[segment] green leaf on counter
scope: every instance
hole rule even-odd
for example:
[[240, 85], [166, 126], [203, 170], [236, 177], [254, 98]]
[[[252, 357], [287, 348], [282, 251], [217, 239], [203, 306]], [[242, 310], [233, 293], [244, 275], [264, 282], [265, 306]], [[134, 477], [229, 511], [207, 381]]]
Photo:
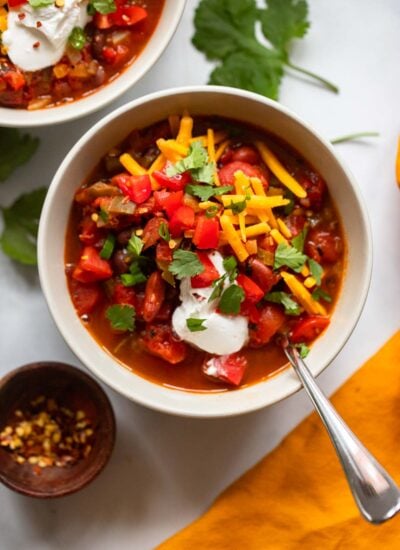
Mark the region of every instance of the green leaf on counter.
[[0, 128], [0, 181], [5, 181], [14, 171], [18, 167], [26, 163], [36, 151], [39, 144], [39, 139], [28, 134], [24, 134], [16, 128]]

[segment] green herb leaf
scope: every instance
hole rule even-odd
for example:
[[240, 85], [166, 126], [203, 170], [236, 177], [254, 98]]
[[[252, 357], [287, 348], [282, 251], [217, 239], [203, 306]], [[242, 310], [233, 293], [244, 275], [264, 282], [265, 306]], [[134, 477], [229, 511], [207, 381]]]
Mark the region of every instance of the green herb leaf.
[[28, 0], [29, 4], [35, 9], [49, 6], [54, 4], [54, 0]]
[[322, 289], [320, 288], [316, 288], [312, 293], [312, 298], [317, 301], [321, 300], [321, 299], [328, 303], [332, 302], [332, 297], [326, 292]]
[[267, 301], [283, 305], [285, 309], [285, 314], [290, 315], [299, 315], [302, 310], [298, 303], [292, 299], [292, 298], [289, 294], [285, 292], [275, 291], [276, 292], [271, 292], [265, 295], [264, 299]]
[[305, 240], [307, 233], [307, 228], [304, 228], [300, 233], [291, 239], [291, 243], [293, 247], [297, 250], [302, 253], [304, 249]]
[[261, 11], [260, 19], [261, 19], [262, 30], [266, 38], [280, 51], [287, 53], [288, 46], [293, 38], [302, 38], [307, 32], [310, 25], [308, 19], [308, 8], [306, 0], [268, 0], [267, 8]]
[[277, 248], [275, 252], [274, 265], [274, 269], [278, 269], [283, 266], [287, 266], [296, 272], [300, 272], [304, 265], [307, 259], [307, 256], [300, 252], [295, 248], [284, 243], [280, 243]]
[[112, 13], [116, 12], [116, 5], [114, 0], [90, 0], [88, 7], [89, 14], [94, 15], [93, 11], [106, 15]]
[[130, 305], [121, 305], [117, 304], [108, 307], [106, 311], [106, 318], [110, 321], [111, 327], [115, 330], [123, 332], [130, 331], [128, 332], [133, 332], [135, 328], [135, 317], [136, 313], [134, 307]]
[[247, 205], [247, 200], [246, 198], [242, 201], [238, 201], [234, 202], [232, 200], [229, 205], [225, 206], [225, 209], [231, 209], [233, 214], [239, 214], [245, 210]]
[[99, 215], [101, 219], [104, 223], [108, 223], [107, 222], [109, 218], [109, 214], [102, 208], [100, 208], [99, 213]]
[[109, 233], [100, 252], [100, 257], [103, 259], [108, 260], [111, 258], [115, 245], [115, 236], [113, 233]]
[[310, 258], [309, 257], [308, 262], [311, 274], [311, 276], [315, 279], [317, 286], [321, 286], [321, 278], [323, 271], [323, 269], [319, 263], [314, 260]]
[[204, 326], [204, 321], [205, 323], [206, 319], [188, 318], [186, 321], [187, 328], [192, 332], [204, 331], [208, 328]]
[[237, 263], [236, 259], [232, 256], [223, 259], [223, 266], [229, 278], [230, 282], [232, 282], [236, 279], [237, 275]]
[[129, 241], [127, 247], [128, 252], [135, 258], [138, 258], [140, 255], [144, 245], [143, 241], [137, 236], [133, 234]]
[[129, 268], [129, 273], [122, 274], [120, 277], [122, 282], [124, 286], [131, 287], [129, 286], [134, 286], [147, 280], [146, 276], [141, 269], [139, 262], [138, 260], [132, 262]]
[[218, 213], [219, 212], [219, 208], [216, 204], [215, 206], [210, 206], [210, 207], [206, 209], [205, 214], [206, 218], [210, 219], [215, 217]]
[[0, 128], [0, 181], [3, 181], [7, 179], [17, 167], [27, 162], [35, 152], [39, 144], [39, 139], [28, 134], [22, 134], [18, 129], [12, 128]]
[[178, 174], [180, 174], [189, 170], [194, 170], [202, 168], [208, 163], [208, 155], [207, 151], [199, 141], [195, 141], [191, 143], [189, 148], [188, 155], [173, 165], [168, 166], [166, 171], [167, 177], [172, 177]]
[[238, 314], [240, 310], [240, 303], [245, 299], [245, 294], [242, 288], [237, 285], [233, 284], [223, 291], [218, 307], [220, 311], [225, 314]]
[[4, 222], [4, 229], [0, 239], [0, 244], [4, 253], [11, 258], [24, 264], [32, 265], [36, 265], [37, 261], [36, 254], [36, 241], [40, 215], [47, 189], [40, 188], [29, 193], [21, 195], [10, 207], [2, 209]]
[[223, 274], [219, 279], [215, 280], [212, 284], [213, 290], [207, 302], [211, 302], [220, 297], [224, 288], [224, 283], [227, 277], [227, 274]]
[[196, 253], [190, 251], [186, 251], [179, 249], [173, 253], [173, 261], [168, 265], [168, 270], [179, 279], [186, 277], [192, 277], [197, 275], [203, 272], [205, 268]]
[[295, 345], [295, 347], [298, 349], [300, 357], [303, 359], [306, 358], [310, 351], [310, 348], [304, 343], [300, 343]]
[[168, 242], [172, 239], [171, 238], [169, 230], [167, 223], [164, 222], [160, 225], [159, 230], [159, 234], [161, 238], [167, 242]]
[[233, 190], [233, 186], [227, 186], [213, 187], [209, 185], [198, 185], [190, 184], [186, 186], [185, 191], [190, 194], [198, 197], [201, 201], [205, 201], [209, 200], [212, 196], [218, 196], [226, 194]]
[[69, 44], [75, 49], [77, 50], [81, 50], [85, 46], [87, 39], [86, 40], [86, 35], [83, 28], [79, 27], [74, 27], [69, 36], [68, 39]]
[[338, 137], [331, 140], [332, 145], [333, 144], [338, 144], [359, 140], [364, 138], [373, 137], [378, 137], [380, 136], [379, 132], [373, 131], [366, 131], [364, 132], [359, 132]]

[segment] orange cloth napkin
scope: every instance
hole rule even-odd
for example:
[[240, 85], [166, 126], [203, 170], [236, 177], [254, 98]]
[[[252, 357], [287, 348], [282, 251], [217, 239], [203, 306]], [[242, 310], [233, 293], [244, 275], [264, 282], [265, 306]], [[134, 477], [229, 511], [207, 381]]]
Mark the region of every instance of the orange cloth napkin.
[[[354, 503], [330, 441], [315, 412], [305, 420], [272, 452], [225, 491], [202, 517], [159, 546], [159, 550], [228, 550], [243, 549], [247, 550], [338, 549], [350, 550], [367, 549], [400, 549], [400, 515], [380, 526], [370, 525], [361, 518]], [[362, 441], [400, 484], [400, 330], [332, 397], [333, 404]]]

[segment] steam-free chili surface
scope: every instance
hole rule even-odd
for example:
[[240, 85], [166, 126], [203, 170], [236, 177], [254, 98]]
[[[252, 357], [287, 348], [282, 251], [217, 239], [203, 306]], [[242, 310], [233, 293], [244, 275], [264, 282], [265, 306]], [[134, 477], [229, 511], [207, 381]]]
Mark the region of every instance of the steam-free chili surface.
[[[65, 255], [67, 277], [72, 300], [85, 326], [100, 345], [128, 368], [153, 382], [180, 389], [198, 391], [220, 391], [256, 383], [285, 367], [286, 360], [276, 340], [276, 335], [286, 333], [304, 354], [308, 347], [327, 326], [339, 292], [345, 265], [345, 244], [339, 216], [322, 178], [297, 152], [277, 138], [240, 122], [213, 117], [195, 117], [191, 136], [209, 136], [211, 131], [218, 157], [216, 168], [219, 185], [232, 184], [234, 193], [238, 172], [247, 173], [253, 183], [261, 182], [266, 196], [284, 196], [287, 204], [273, 209], [275, 222], [280, 219], [279, 228], [241, 243], [247, 255], [243, 262], [238, 258], [222, 229], [218, 229], [218, 251], [226, 258], [235, 258], [237, 278], [234, 284], [243, 288], [240, 315], [246, 315], [249, 322], [250, 342], [224, 364], [219, 376], [211, 376], [205, 365], [213, 356], [178, 340], [172, 331], [171, 318], [174, 309], [179, 306], [179, 280], [175, 277], [175, 288], [166, 282], [174, 279], [168, 268], [178, 248], [193, 252], [201, 257], [208, 244], [199, 244], [199, 227], [205, 219], [217, 220], [224, 216], [234, 221], [234, 212], [220, 206], [220, 199], [211, 196], [211, 205], [190, 193], [187, 184], [195, 178], [194, 172], [185, 171], [174, 179], [162, 165], [154, 166], [161, 160], [160, 149], [167, 143], [176, 145], [183, 121], [174, 116], [146, 129], [133, 131], [129, 137], [103, 158], [93, 173], [77, 192], [71, 212], [67, 231]], [[307, 197], [299, 198], [289, 191], [268, 168], [261, 153], [261, 142], [307, 192]], [[120, 281], [132, 273], [128, 241], [133, 236], [146, 243], [141, 266], [143, 281], [127, 287]], [[112, 329], [108, 312], [115, 304], [132, 306], [137, 314], [134, 332]], [[144, 173], [159, 167], [149, 179], [154, 190], [143, 192], [143, 176], [135, 175], [131, 181], [119, 159], [125, 153], [131, 156]], [[307, 259], [303, 267], [293, 270], [287, 265], [276, 267], [278, 251], [299, 256], [295, 244]], [[134, 213], [115, 214], [105, 211], [115, 197], [123, 198], [125, 206], [133, 203], [132, 187], [138, 200]], [[107, 249], [107, 240], [113, 243], [110, 259], [99, 265], [100, 253]], [[150, 311], [154, 304], [148, 302], [150, 285], [152, 290], [151, 299], [160, 301], [154, 317]], [[194, 221], [184, 217], [176, 219], [176, 210], [186, 213], [192, 209]], [[203, 230], [201, 237], [211, 243], [215, 236]], [[300, 283], [301, 291], [291, 288], [293, 278]], [[211, 276], [206, 268], [198, 277]], [[100, 181], [109, 187], [91, 187]], [[301, 298], [304, 288], [308, 296], [304, 303]], [[249, 225], [259, 227], [260, 219]], [[98, 257], [86, 259], [93, 254], [97, 250]], [[280, 246], [276, 239], [287, 242]], [[166, 166], [175, 165], [171, 159]]]
[[[0, 55], [0, 106], [33, 110], [57, 106], [84, 97], [110, 82], [124, 71], [140, 54], [153, 34], [161, 14], [165, 0], [115, 0], [116, 12], [106, 15], [96, 12], [91, 22], [86, 25], [84, 32], [86, 37], [85, 44], [81, 50], [72, 46], [70, 41], [64, 55], [57, 64], [34, 72], [24, 71], [14, 65], [8, 57], [4, 49]], [[25, 0], [14, 1], [11, 6], [23, 4]], [[7, 5], [1, 9], [6, 13]]]

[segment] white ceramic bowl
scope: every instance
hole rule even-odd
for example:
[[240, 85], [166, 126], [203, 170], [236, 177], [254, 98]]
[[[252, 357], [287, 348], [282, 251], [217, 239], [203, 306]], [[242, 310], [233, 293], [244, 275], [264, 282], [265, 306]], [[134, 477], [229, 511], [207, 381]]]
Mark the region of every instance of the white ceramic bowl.
[[245, 388], [229, 392], [202, 394], [170, 389], [146, 380], [126, 369], [99, 346], [82, 324], [73, 307], [67, 288], [64, 270], [64, 242], [69, 211], [75, 190], [107, 151], [122, 140], [135, 127], [144, 127], [173, 113], [181, 113], [187, 108], [192, 115], [213, 114], [234, 118], [260, 126], [280, 137], [298, 150], [322, 175], [341, 214], [348, 245], [348, 261], [343, 286], [330, 326], [313, 346], [307, 362], [315, 376], [321, 372], [333, 359], [349, 337], [358, 319], [367, 295], [371, 273], [372, 255], [370, 230], [364, 203], [354, 179], [337, 158], [333, 147], [305, 123], [281, 105], [258, 95], [235, 89], [219, 87], [190, 87], [163, 91], [147, 96], [123, 106], [98, 123], [81, 138], [67, 156], [54, 177], [43, 208], [39, 232], [38, 256], [41, 284], [51, 312], [60, 331], [71, 348], [85, 365], [104, 382], [127, 397], [149, 407], [174, 414], [201, 417], [214, 417], [241, 414], [272, 404], [290, 395], [299, 389], [300, 385], [292, 370], [288, 369], [270, 379]]
[[36, 127], [56, 124], [76, 119], [89, 114], [105, 106], [120, 96], [142, 78], [155, 63], [166, 48], [178, 25], [185, 6], [186, 0], [165, 0], [165, 4], [158, 23], [152, 35], [137, 59], [123, 71], [121, 75], [102, 87], [85, 97], [70, 103], [52, 108], [29, 111], [25, 109], [16, 109], [0, 107], [0, 126], [21, 127]]

